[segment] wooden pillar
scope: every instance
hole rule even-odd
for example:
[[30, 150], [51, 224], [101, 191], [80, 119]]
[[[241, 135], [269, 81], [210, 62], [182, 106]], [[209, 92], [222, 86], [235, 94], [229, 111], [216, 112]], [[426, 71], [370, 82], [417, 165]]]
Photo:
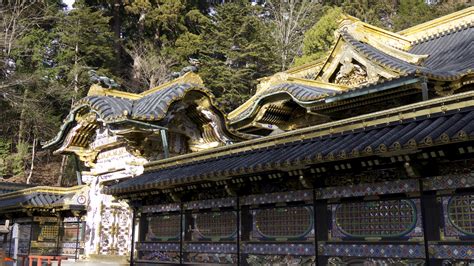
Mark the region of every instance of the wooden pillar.
[[422, 96], [422, 100], [425, 101], [429, 99], [428, 88], [426, 79], [422, 81], [421, 86]]
[[241, 197], [237, 196], [236, 203], [237, 208], [236, 215], [237, 236], [237, 244], [236, 242], [237, 248], [237, 265], [240, 265], [240, 258], [241, 254], [240, 249], [240, 240], [241, 236], [240, 231], [241, 226], [240, 223], [241, 223], [240, 218], [240, 198]]
[[315, 219], [317, 218], [316, 211], [317, 202], [316, 199], [316, 191], [317, 190], [313, 189], [313, 218], [314, 236], [315, 255], [315, 261], [318, 266], [319, 259], [318, 244], [318, 223], [323, 222]]
[[136, 208], [132, 207], [132, 222], [131, 243], [130, 263], [131, 266], [135, 265], [134, 264], [134, 260], [135, 242], [135, 226], [136, 212]]
[[179, 261], [180, 259], [180, 264], [183, 264], [183, 255], [184, 257], [183, 250], [184, 238], [185, 232], [185, 228], [184, 226], [185, 222], [184, 209], [184, 205], [182, 202], [180, 205], [180, 256]]
[[324, 242], [328, 240], [328, 219], [329, 217], [327, 207], [327, 200], [315, 200], [314, 204], [315, 226], [315, 249], [316, 249], [315, 253], [317, 261], [316, 260], [316, 265], [327, 265], [327, 257], [322, 254], [318, 251], [319, 245], [319, 241]]

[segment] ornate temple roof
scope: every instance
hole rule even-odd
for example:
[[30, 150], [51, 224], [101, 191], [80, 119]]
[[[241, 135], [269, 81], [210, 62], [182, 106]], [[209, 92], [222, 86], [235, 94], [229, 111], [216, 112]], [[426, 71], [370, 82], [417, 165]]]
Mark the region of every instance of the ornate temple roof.
[[105, 193], [116, 194], [143, 191], [149, 189], [162, 189], [184, 184], [207, 180], [217, 181], [241, 175], [247, 175], [265, 171], [282, 170], [286, 171], [307, 165], [374, 155], [406, 154], [423, 148], [474, 139], [474, 92], [467, 92], [456, 95], [414, 104], [379, 112], [284, 133], [277, 135], [239, 143], [190, 155], [185, 155], [155, 162], [148, 165], [147, 170], [143, 175], [123, 182], [105, 189]]
[[[392, 108], [434, 97], [441, 97], [469, 90], [474, 82], [474, 6], [438, 19], [395, 33], [370, 25], [350, 16], [344, 16], [336, 33], [336, 42], [324, 59], [278, 73], [261, 79], [256, 92], [249, 100], [226, 116], [213, 104], [214, 97], [197, 74], [191, 73], [140, 94], [129, 93], [93, 86], [88, 95], [75, 104], [56, 137], [43, 145], [47, 148], [54, 148], [57, 153], [76, 153], [81, 160], [92, 166], [101, 148], [88, 146], [101, 129], [107, 128], [116, 139], [114, 143], [120, 143], [139, 156], [150, 155], [158, 149], [148, 143], [157, 143], [158, 135], [167, 136], [148, 126], [161, 127], [172, 126], [175, 140], [184, 136], [188, 150], [179, 148], [174, 155], [214, 148], [245, 140], [271, 135], [302, 129], [315, 125], [327, 126], [329, 121], [335, 121], [385, 108]], [[348, 156], [354, 152], [333, 150], [333, 156]], [[180, 164], [182, 156], [178, 156], [169, 164]], [[366, 151], [366, 147], [358, 147], [356, 153]], [[322, 153], [318, 157], [331, 159]]]
[[[239, 129], [243, 123], [252, 123], [259, 114], [259, 109], [265, 104], [285, 99], [274, 95], [287, 94], [286, 99], [291, 101], [308, 110], [311, 106], [320, 104], [323, 99], [337, 95], [377, 86], [386, 82], [409, 77], [441, 83], [452, 82], [441, 86], [457, 88], [472, 81], [474, 70], [474, 6], [397, 33], [390, 32], [363, 22], [353, 17], [347, 16], [342, 20], [337, 31], [335, 44], [325, 59], [294, 68], [267, 78], [262, 78], [256, 94], [245, 103], [228, 115], [230, 125], [237, 125]], [[291, 81], [293, 87], [298, 87], [298, 93], [289, 90], [280, 84]]]
[[34, 185], [28, 184], [17, 183], [5, 182], [0, 182], [0, 195], [16, 191], [27, 188], [34, 187]]
[[[80, 159], [92, 165], [101, 149], [107, 147], [89, 147], [99, 130], [107, 129], [110, 136], [114, 135], [116, 139], [108, 147], [128, 142], [130, 150], [140, 151], [136, 154], [142, 156], [144, 151], [143, 140], [171, 134], [187, 134], [189, 150], [198, 150], [220, 145], [243, 139], [248, 139], [253, 137], [228, 129], [225, 116], [215, 104], [213, 94], [203, 86], [203, 80], [196, 74], [189, 72], [178, 78], [142, 93], [136, 94], [103, 88], [94, 84], [89, 91], [88, 95], [75, 103], [57, 135], [50, 141], [43, 143], [43, 148], [52, 148], [57, 153], [76, 153]], [[158, 129], [167, 130], [168, 133], [160, 133]], [[176, 122], [179, 118], [181, 122]]]
[[84, 210], [88, 199], [87, 192], [88, 186], [79, 186], [68, 188], [40, 186], [33, 187], [26, 188], [0, 195], [0, 212], [4, 213], [9, 212], [15, 212], [27, 209], [34, 210], [52, 209], [63, 210]]
[[[89, 106], [98, 113], [100, 117], [106, 121], [112, 121], [127, 118], [150, 121], [157, 121], [162, 119], [166, 114], [168, 109], [172, 103], [182, 98], [191, 91], [197, 91], [209, 95], [213, 94], [202, 85], [202, 81], [198, 83], [190, 81], [183, 80], [183, 82], [167, 84], [141, 94], [137, 97], [123, 98], [119, 95], [115, 96], [111, 95], [91, 95], [82, 99], [75, 104], [75, 108], [85, 105]], [[200, 77], [195, 76], [197, 80]]]
[[210, 91], [203, 87], [203, 83], [200, 77], [193, 73], [188, 73], [177, 79], [161, 85], [153, 89], [137, 94], [102, 88], [96, 85], [92, 86], [87, 96], [83, 98], [74, 104], [70, 112], [56, 137], [42, 144], [44, 149], [61, 144], [64, 140], [66, 134], [71, 128], [74, 123], [76, 116], [80, 111], [86, 109], [91, 110], [99, 117], [95, 118], [107, 123], [119, 122], [128, 119], [133, 119], [143, 121], [158, 121], [164, 118], [170, 106], [175, 102], [181, 99], [189, 92], [194, 91], [204, 94], [212, 100], [215, 98]]

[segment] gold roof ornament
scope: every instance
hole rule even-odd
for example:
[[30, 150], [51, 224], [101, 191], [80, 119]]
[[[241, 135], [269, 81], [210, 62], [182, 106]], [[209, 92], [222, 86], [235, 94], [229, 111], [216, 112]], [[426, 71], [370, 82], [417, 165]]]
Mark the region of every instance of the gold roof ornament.
[[464, 27], [472, 27], [474, 23], [474, 6], [467, 8], [427, 22], [414, 26], [398, 32], [398, 34], [404, 36], [409, 39], [412, 43], [416, 43], [438, 35], [445, 34], [453, 30], [458, 29]]

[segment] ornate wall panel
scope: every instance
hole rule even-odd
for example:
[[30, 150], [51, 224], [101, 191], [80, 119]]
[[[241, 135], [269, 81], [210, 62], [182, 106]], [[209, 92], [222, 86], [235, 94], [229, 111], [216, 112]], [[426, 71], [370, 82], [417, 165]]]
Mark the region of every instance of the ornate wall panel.
[[240, 205], [256, 205], [265, 204], [289, 202], [302, 201], [308, 201], [312, 202], [313, 198], [313, 190], [300, 190], [298, 191], [286, 192], [268, 193], [256, 195], [250, 195], [241, 197], [240, 201]]
[[33, 217], [32, 232], [31, 236], [30, 249], [30, 253], [32, 254], [51, 255], [55, 255], [59, 253], [59, 234], [61, 226], [58, 217]]
[[447, 175], [431, 177], [427, 178], [423, 180], [424, 190], [441, 190], [446, 189], [465, 188], [474, 187], [474, 172], [469, 174]]
[[314, 220], [312, 207], [303, 207], [287, 207], [269, 208], [252, 210], [253, 221], [252, 240], [267, 241], [267, 240], [274, 241], [282, 241], [297, 240], [302, 241], [311, 240], [314, 236]]
[[103, 205], [101, 213], [101, 220], [99, 250], [99, 254], [108, 255], [112, 254], [115, 255], [127, 255], [129, 252], [130, 238], [131, 216], [130, 209], [126, 206], [114, 203], [109, 206]]
[[325, 256], [356, 257], [389, 258], [425, 258], [425, 249], [424, 245], [410, 244], [346, 244], [332, 243], [330, 244], [324, 243], [319, 245], [319, 249], [322, 250], [320, 254]]
[[138, 255], [138, 259], [142, 261], [167, 262], [176, 263], [180, 262], [180, 243], [137, 243], [136, 247]]
[[237, 202], [236, 198], [223, 198], [221, 199], [215, 199], [198, 201], [194, 201], [188, 202], [184, 204], [184, 209], [187, 210], [208, 209], [220, 208], [227, 207], [235, 207], [237, 203]]
[[190, 239], [184, 243], [183, 250], [183, 260], [186, 262], [208, 264], [237, 264], [237, 211], [234, 209], [237, 205], [237, 198], [222, 198], [220, 199], [193, 201], [184, 203], [184, 208], [187, 212], [188, 218], [185, 227], [190, 237]]
[[314, 226], [315, 224], [312, 203], [314, 194], [312, 190], [301, 190], [297, 191], [272, 193], [246, 196], [241, 198], [241, 205], [250, 205], [249, 214], [251, 218], [251, 229], [249, 241], [243, 241], [241, 248], [241, 258], [240, 262], [244, 265], [315, 265], [316, 261], [314, 243]]
[[453, 244], [447, 245], [438, 244], [438, 245], [431, 244], [429, 247], [430, 256], [434, 258], [441, 259], [452, 259], [467, 260], [471, 260], [470, 264], [474, 258], [474, 245], [457, 245]]
[[180, 236], [181, 228], [181, 216], [178, 212], [177, 214], [165, 214], [153, 216], [148, 216], [147, 219], [148, 225], [147, 232], [145, 237], [145, 241], [160, 241], [179, 240]]
[[63, 219], [63, 223], [60, 244], [60, 254], [72, 257], [76, 257], [84, 253], [84, 234], [85, 224], [79, 218], [75, 217], [68, 217]]
[[375, 195], [382, 195], [400, 193], [404, 193], [415, 192], [419, 191], [419, 185], [418, 180], [398, 180], [394, 181], [389, 181], [385, 182], [377, 183], [354, 185], [350, 185], [342, 187], [329, 187], [316, 190], [316, 197], [319, 199], [344, 198], [349, 197], [355, 197]]
[[449, 237], [474, 238], [474, 194], [472, 195], [462, 195], [447, 197], [442, 197], [441, 199], [443, 207], [444, 229], [444, 236]]
[[237, 246], [232, 243], [187, 243], [184, 247], [186, 254], [185, 260], [189, 262], [204, 263], [227, 264], [237, 264]]
[[315, 265], [315, 253], [314, 244], [254, 244], [249, 243], [242, 245], [243, 263], [249, 265]]
[[334, 258], [329, 258], [328, 263], [329, 266], [351, 266], [368, 265], [372, 266], [373, 265], [399, 265], [420, 266], [425, 265], [425, 261], [421, 259], [406, 259], [392, 258], [388, 259], [374, 258], [342, 258], [332, 257]]
[[192, 215], [194, 223], [192, 238], [193, 241], [212, 240], [216, 241], [223, 240], [235, 240], [237, 233], [237, 213], [233, 211], [229, 211], [219, 212], [210, 212], [196, 213]]
[[143, 206], [141, 210], [142, 213], [159, 213], [168, 212], [179, 211], [180, 209], [180, 204], [178, 203], [169, 203], [171, 204], [167, 204], [153, 205]]
[[137, 251], [137, 259], [141, 261], [175, 263], [180, 263], [181, 257], [180, 253], [181, 249], [180, 244], [180, 234], [183, 221], [181, 219], [180, 208], [180, 204], [170, 203], [171, 204], [152, 205], [142, 207], [143, 216], [141, 218], [146, 220], [140, 227], [143, 242], [138, 242], [136, 247]]
[[374, 238], [394, 238], [419, 237], [423, 236], [422, 232], [421, 211], [419, 200], [415, 199], [413, 200], [397, 200], [375, 201], [360, 202], [337, 204], [331, 205], [332, 219], [332, 223], [331, 238], [340, 239]]

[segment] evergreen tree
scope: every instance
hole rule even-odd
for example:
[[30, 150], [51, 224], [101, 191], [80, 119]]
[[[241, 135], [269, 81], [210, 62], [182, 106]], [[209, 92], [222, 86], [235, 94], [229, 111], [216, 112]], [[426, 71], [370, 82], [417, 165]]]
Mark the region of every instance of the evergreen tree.
[[79, 96], [80, 90], [88, 88], [89, 80], [88, 71], [93, 69], [105, 75], [111, 75], [110, 67], [114, 64], [113, 35], [109, 27], [109, 17], [104, 16], [103, 12], [99, 10], [95, 11], [80, 1], [74, 4], [74, 9], [66, 13], [60, 13], [59, 21], [55, 30], [59, 47], [56, 59], [56, 68], [58, 77], [67, 85], [71, 84], [76, 95]]
[[295, 59], [295, 66], [301, 65], [306, 63], [320, 59], [328, 52], [335, 41], [334, 36], [334, 32], [338, 26], [339, 20], [342, 16], [342, 9], [338, 7], [331, 7], [326, 10], [324, 14], [319, 21], [304, 34], [303, 47], [303, 53], [301, 57]]
[[416, 25], [433, 18], [433, 12], [434, 12], [433, 8], [428, 5], [422, 0], [401, 0], [398, 9], [398, 14], [394, 21], [394, 25], [395, 29], [399, 30], [407, 28], [413, 25]]
[[370, 24], [376, 26], [388, 29], [393, 29], [393, 20], [396, 15], [397, 1], [395, 0], [345, 0], [341, 5], [344, 13], [356, 17], [362, 21]]
[[244, 1], [220, 5], [212, 19], [212, 23], [203, 32], [199, 59], [201, 63], [201, 74], [207, 87], [211, 89], [218, 97], [220, 102], [227, 111], [232, 110], [248, 98], [253, 92], [258, 78], [274, 73], [276, 57], [272, 49], [274, 40], [270, 37], [269, 30], [259, 17], [260, 11], [258, 7], [252, 6]]

